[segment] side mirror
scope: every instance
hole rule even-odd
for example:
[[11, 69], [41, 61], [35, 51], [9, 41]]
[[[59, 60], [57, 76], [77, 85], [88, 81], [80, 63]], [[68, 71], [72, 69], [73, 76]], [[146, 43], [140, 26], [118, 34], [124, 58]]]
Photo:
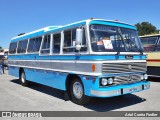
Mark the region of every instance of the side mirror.
[[78, 52], [81, 48], [82, 41], [83, 37], [83, 29], [76, 29], [76, 50], [78, 50]]

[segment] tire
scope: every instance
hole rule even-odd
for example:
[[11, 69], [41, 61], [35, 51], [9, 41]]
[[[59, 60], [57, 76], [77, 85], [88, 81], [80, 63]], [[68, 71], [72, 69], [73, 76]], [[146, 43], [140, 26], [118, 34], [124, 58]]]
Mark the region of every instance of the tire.
[[26, 80], [26, 76], [24, 71], [22, 70], [20, 73], [20, 78], [19, 79], [22, 86], [28, 86], [29, 84], [30, 83]]
[[90, 99], [89, 97], [84, 95], [84, 87], [82, 82], [80, 82], [82, 81], [77, 78], [74, 78], [71, 83], [70, 88], [70, 95], [72, 102], [73, 102], [79, 105], [83, 105], [88, 103]]

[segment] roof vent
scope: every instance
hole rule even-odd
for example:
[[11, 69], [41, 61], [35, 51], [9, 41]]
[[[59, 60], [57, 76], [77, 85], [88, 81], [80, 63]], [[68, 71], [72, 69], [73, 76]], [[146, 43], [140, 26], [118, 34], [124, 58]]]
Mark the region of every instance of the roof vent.
[[19, 34], [17, 35], [19, 36], [24, 35], [26, 33], [21, 33]]

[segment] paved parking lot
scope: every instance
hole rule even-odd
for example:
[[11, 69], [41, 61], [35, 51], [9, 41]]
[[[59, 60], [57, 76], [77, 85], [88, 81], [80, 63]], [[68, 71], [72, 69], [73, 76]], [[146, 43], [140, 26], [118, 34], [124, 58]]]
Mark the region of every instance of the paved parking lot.
[[148, 90], [128, 95], [121, 97], [115, 97], [111, 98], [103, 99], [96, 98], [92, 99], [90, 103], [84, 106], [77, 105], [73, 103], [70, 101], [65, 101], [64, 99], [63, 92], [52, 88], [34, 83], [30, 86], [28, 87], [24, 87], [20, 85], [17, 78], [5, 74], [0, 76], [0, 111], [98, 111], [102, 112], [109, 111], [159, 111], [160, 107], [160, 80], [157, 79], [153, 81], [151, 81], [151, 88]]

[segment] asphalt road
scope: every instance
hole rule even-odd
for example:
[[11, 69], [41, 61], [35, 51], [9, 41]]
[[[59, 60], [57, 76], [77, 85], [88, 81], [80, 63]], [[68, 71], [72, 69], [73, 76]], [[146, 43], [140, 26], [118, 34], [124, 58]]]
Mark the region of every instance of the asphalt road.
[[160, 78], [159, 80], [157, 79], [153, 81], [151, 81], [151, 88], [148, 90], [128, 95], [126, 95], [122, 97], [116, 97], [104, 99], [97, 98], [93, 98], [90, 102], [90, 103], [84, 106], [77, 105], [73, 103], [70, 101], [65, 101], [63, 92], [52, 88], [35, 83], [34, 83], [28, 87], [24, 87], [20, 85], [18, 79], [14, 77], [10, 76], [6, 74], [2, 74], [4, 75], [0, 75], [0, 111], [96, 111], [100, 112], [113, 111], [159, 111], [160, 109]]

